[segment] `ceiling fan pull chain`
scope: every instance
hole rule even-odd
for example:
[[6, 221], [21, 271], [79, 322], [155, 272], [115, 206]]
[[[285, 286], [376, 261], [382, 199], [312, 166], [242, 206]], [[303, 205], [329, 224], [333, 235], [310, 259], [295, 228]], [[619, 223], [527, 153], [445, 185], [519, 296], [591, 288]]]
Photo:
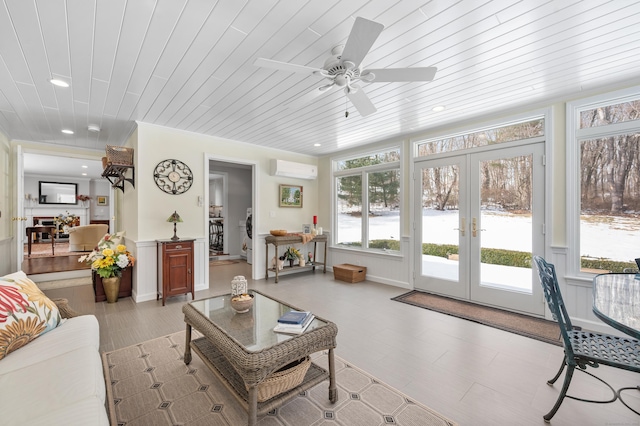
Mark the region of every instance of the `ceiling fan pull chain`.
[[345, 118], [348, 118], [349, 114], [348, 109], [348, 103], [345, 97]]

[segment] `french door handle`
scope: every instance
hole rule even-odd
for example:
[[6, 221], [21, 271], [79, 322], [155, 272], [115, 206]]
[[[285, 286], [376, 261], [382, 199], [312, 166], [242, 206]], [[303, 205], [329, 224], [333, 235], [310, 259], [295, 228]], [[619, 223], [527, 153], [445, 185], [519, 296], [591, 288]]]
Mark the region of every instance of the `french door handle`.
[[460, 228], [454, 228], [454, 230], [459, 230], [462, 237], [464, 237], [466, 232], [466, 217], [465, 219], [464, 217], [460, 219], [461, 223], [460, 224]]
[[[477, 225], [477, 220], [478, 219], [474, 218], [472, 220], [472, 235], [473, 237], [477, 237], [477, 230], [478, 232]], [[485, 229], [480, 229], [480, 231], [485, 231]]]

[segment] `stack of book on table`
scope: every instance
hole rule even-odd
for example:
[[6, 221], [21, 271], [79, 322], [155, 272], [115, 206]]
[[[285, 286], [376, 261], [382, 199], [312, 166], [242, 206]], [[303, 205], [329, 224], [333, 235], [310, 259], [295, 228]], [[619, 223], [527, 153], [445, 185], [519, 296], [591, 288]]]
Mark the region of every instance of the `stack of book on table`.
[[279, 333], [292, 334], [301, 334], [306, 330], [315, 317], [311, 312], [305, 311], [290, 311], [281, 316], [278, 320], [278, 324], [275, 326], [274, 331]]

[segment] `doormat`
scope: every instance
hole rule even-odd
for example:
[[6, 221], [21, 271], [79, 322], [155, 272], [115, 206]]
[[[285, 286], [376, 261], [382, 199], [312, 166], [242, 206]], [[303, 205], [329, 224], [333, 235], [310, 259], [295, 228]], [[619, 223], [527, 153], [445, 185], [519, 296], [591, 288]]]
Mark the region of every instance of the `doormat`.
[[213, 260], [209, 262], [210, 266], [217, 266], [234, 264], [239, 263], [237, 260]]
[[559, 327], [555, 322], [522, 314], [485, 306], [414, 290], [391, 299], [397, 301], [475, 322], [556, 345], [562, 346]]

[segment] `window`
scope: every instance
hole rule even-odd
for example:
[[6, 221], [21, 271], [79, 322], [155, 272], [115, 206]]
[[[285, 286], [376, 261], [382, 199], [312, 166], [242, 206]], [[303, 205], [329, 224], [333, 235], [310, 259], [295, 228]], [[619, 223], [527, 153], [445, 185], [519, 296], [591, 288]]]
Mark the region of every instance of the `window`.
[[569, 104], [567, 114], [570, 123], [574, 123], [573, 129], [569, 129], [567, 141], [569, 161], [574, 163], [567, 174], [568, 192], [574, 200], [574, 208], [569, 210], [568, 223], [572, 233], [570, 240], [575, 248], [571, 253], [572, 270], [579, 273], [623, 272], [625, 268], [635, 268], [634, 258], [639, 257], [638, 244], [640, 237], [640, 91], [624, 96], [606, 98], [602, 97]]
[[334, 160], [336, 223], [334, 243], [339, 247], [385, 252], [400, 252], [400, 151], [398, 147], [371, 154], [344, 160]]
[[544, 136], [544, 131], [545, 123], [543, 118], [521, 122], [506, 124], [499, 127], [493, 127], [469, 133], [454, 135], [443, 138], [434, 139], [417, 144], [417, 157], [442, 153], [456, 151], [514, 141], [517, 141]]

